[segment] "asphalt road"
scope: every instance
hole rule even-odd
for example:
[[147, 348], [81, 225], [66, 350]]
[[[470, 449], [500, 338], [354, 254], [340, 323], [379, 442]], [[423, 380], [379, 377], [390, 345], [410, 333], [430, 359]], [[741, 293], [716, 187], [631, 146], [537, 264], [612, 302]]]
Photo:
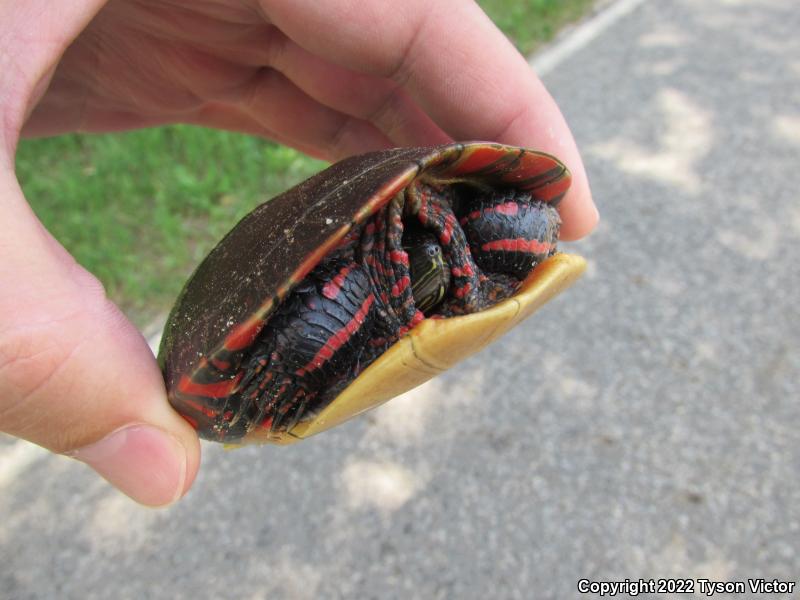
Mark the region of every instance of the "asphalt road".
[[422, 388], [332, 432], [290, 448], [249, 448], [231, 453], [206, 444], [203, 469], [191, 494], [179, 505], [162, 512], [140, 508], [69, 459], [52, 457], [5, 438], [0, 443], [0, 598], [578, 598], [577, 581], [672, 577], [732, 581], [758, 577], [800, 582], [800, 267], [800, 11], [795, 0], [644, 1], [592, 37], [563, 56], [546, 76], [583, 149], [603, 221], [594, 236], [570, 248], [589, 257], [589, 272], [581, 282], [497, 345]]

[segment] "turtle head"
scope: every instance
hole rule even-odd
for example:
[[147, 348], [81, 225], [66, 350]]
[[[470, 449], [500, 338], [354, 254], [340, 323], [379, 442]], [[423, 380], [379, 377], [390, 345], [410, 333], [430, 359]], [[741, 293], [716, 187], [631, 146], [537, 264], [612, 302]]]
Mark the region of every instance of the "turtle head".
[[443, 255], [442, 249], [435, 235], [419, 227], [406, 225], [403, 235], [403, 248], [408, 253], [412, 292], [416, 308], [427, 315], [442, 301], [446, 294], [450, 283], [450, 269]]

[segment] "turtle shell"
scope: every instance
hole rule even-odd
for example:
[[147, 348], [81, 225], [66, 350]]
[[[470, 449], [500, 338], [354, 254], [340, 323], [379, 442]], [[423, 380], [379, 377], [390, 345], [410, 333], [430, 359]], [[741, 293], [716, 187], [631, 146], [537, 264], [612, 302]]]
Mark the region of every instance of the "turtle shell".
[[253, 344], [277, 307], [320, 261], [335, 249], [353, 227], [365, 221], [417, 178], [439, 183], [472, 182], [491, 188], [511, 188], [530, 193], [535, 200], [556, 204], [571, 185], [567, 168], [552, 155], [493, 143], [472, 142], [425, 148], [394, 149], [348, 158], [256, 208], [234, 227], [200, 264], [183, 289], [167, 321], [158, 357], [171, 403], [206, 439], [236, 443], [259, 442], [290, 443], [328, 428], [416, 386], [485, 346], [574, 281], [585, 267], [582, 258], [558, 253], [538, 265], [513, 296], [481, 312], [442, 319], [426, 319], [408, 332], [360, 374], [320, 412], [285, 431], [276, 433], [254, 428], [238, 439], [228, 439], [222, 426], [227, 397], [236, 392], [242, 366]]

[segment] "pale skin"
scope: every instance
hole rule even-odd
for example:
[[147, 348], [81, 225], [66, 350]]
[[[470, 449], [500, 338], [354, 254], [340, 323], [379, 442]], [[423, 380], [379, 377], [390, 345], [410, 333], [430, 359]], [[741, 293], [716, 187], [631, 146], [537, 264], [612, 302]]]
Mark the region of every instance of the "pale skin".
[[449, 2], [361, 0], [99, 0], [0, 2], [0, 200], [3, 216], [0, 265], [0, 430], [86, 462], [122, 491], [143, 504], [159, 506], [178, 500], [191, 487], [201, 459], [195, 431], [169, 407], [158, 367], [142, 336], [106, 296], [100, 283], [81, 267], [40, 224], [27, 204], [14, 173], [14, 154], [20, 135], [43, 136], [75, 131], [103, 132], [180, 122], [233, 130], [266, 137], [327, 160], [391, 146], [439, 144], [453, 140], [491, 140], [543, 150], [561, 157], [571, 169], [575, 183], [559, 208], [563, 220], [562, 239], [573, 240], [588, 235], [598, 220], [579, 153], [558, 107], [524, 60], [471, 0]]

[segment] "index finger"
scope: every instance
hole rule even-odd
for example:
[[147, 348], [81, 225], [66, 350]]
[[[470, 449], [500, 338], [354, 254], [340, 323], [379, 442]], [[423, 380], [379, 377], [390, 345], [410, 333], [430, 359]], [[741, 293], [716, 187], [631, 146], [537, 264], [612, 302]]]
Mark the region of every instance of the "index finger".
[[593, 229], [598, 219], [584, 167], [571, 132], [555, 102], [525, 60], [474, 2], [447, 3], [413, 0], [388, 5], [381, 0], [345, 0], [277, 2], [261, 1], [269, 19], [296, 42], [317, 55], [353, 70], [391, 79], [401, 84], [434, 121], [453, 138], [459, 140], [487, 140], [522, 146], [554, 154], [566, 163], [573, 175], [573, 185], [559, 206], [563, 222], [561, 238], [569, 240], [583, 237]]

